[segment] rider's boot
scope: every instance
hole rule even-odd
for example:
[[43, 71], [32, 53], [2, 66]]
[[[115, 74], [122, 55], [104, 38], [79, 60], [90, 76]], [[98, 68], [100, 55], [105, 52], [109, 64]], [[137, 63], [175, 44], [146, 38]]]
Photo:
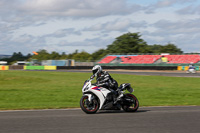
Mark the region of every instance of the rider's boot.
[[122, 99], [120, 98], [124, 96], [122, 91], [118, 90], [117, 92], [118, 92], [117, 96], [114, 100], [114, 104], [115, 104]]

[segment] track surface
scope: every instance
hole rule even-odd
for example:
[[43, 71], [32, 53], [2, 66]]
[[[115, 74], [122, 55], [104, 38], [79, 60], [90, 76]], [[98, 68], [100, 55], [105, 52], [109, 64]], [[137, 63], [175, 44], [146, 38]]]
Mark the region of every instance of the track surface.
[[43, 110], [21, 111], [0, 111], [0, 133], [126, 133], [124, 132], [131, 133], [200, 133], [200, 106], [185, 106], [183, 107], [145, 107], [139, 108], [138, 112], [132, 113], [128, 113], [121, 111], [99, 111], [98, 113], [90, 115], [86, 114], [79, 109], [59, 110]]
[[[190, 73], [188, 74], [184, 71], [152, 71], [148, 70], [150, 71], [146, 70], [147, 71], [143, 70], [145, 71], [140, 70], [136, 71], [138, 70], [106, 70], [110, 73], [124, 74], [139, 75], [147, 75], [162, 76], [178, 77], [195, 77], [200, 78], [200, 72], [194, 74]], [[92, 73], [92, 71], [90, 70], [59, 70], [57, 71], [73, 72], [83, 72]]]

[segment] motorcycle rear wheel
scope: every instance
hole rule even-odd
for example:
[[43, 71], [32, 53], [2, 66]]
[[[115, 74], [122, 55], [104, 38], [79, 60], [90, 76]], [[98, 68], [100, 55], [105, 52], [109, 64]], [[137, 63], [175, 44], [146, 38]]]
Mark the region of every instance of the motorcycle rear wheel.
[[93, 114], [97, 112], [99, 108], [99, 104], [97, 99], [94, 99], [90, 102], [89, 103], [88, 96], [82, 96], [82, 98], [80, 100], [80, 106], [83, 111], [88, 114]]
[[122, 105], [123, 110], [127, 112], [136, 112], [139, 107], [139, 102], [137, 98], [135, 98], [137, 97], [132, 94], [125, 94], [125, 97], [130, 99], [134, 101], [130, 104], [131, 103], [126, 103]]

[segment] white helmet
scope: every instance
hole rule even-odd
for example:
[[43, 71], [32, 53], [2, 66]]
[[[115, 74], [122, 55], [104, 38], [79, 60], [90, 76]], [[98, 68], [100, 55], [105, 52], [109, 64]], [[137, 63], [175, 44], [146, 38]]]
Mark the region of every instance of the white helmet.
[[93, 75], [96, 76], [102, 71], [102, 67], [99, 65], [95, 65], [92, 69]]

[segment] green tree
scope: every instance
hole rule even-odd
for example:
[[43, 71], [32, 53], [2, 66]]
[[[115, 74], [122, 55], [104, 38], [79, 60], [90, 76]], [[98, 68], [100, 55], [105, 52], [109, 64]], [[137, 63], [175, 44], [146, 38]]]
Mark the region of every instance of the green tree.
[[116, 40], [110, 45], [108, 45], [107, 50], [110, 53], [149, 53], [150, 51], [146, 42], [142, 39], [141, 40], [141, 35], [138, 33], [127, 33], [125, 34], [124, 34], [116, 38]]
[[150, 49], [152, 53], [171, 53], [180, 54], [184, 52], [180, 49], [178, 48], [177, 47], [177, 46], [171, 43], [169, 43], [165, 45], [160, 45], [156, 44], [152, 45], [149, 45], [149, 49]]
[[49, 55], [50, 55], [46, 50], [42, 49], [42, 50], [37, 51], [38, 55], [34, 55], [33, 54], [32, 59], [43, 60], [47, 60], [51, 59]]
[[172, 53], [177, 54], [181, 54], [184, 52], [182, 50], [176, 47], [177, 46], [171, 43], [169, 43], [167, 44], [162, 47], [160, 52], [163, 53]]
[[150, 49], [151, 53], [161, 53], [161, 50], [163, 46], [161, 45], [155, 44], [153, 45], [148, 45], [149, 49]]
[[84, 51], [80, 52], [82, 53], [78, 53], [76, 52], [72, 57], [72, 58], [78, 61], [83, 61], [81, 62], [88, 61], [91, 59], [91, 55], [88, 53]]
[[68, 57], [68, 55], [64, 52], [62, 52], [60, 59], [67, 59]]
[[68, 55], [68, 59], [73, 59], [73, 56], [77, 54], [78, 52], [78, 50], [75, 50], [73, 53]]
[[26, 56], [25, 56], [20, 52], [16, 53], [15, 51], [12, 56], [10, 58], [6, 58], [0, 59], [0, 62], [2, 60], [3, 61], [7, 61], [9, 65], [10, 65], [15, 62], [18, 61], [24, 61], [29, 59], [29, 58], [33, 55], [29, 54]]
[[98, 60], [102, 58], [108, 54], [108, 51], [104, 49], [99, 49], [99, 50], [94, 52], [94, 53], [91, 54], [92, 60], [93, 61], [94, 61]]
[[56, 59], [54, 60], [59, 59], [60, 59], [61, 55], [58, 55], [60, 54], [54, 51], [49, 55], [50, 60], [51, 59]]

